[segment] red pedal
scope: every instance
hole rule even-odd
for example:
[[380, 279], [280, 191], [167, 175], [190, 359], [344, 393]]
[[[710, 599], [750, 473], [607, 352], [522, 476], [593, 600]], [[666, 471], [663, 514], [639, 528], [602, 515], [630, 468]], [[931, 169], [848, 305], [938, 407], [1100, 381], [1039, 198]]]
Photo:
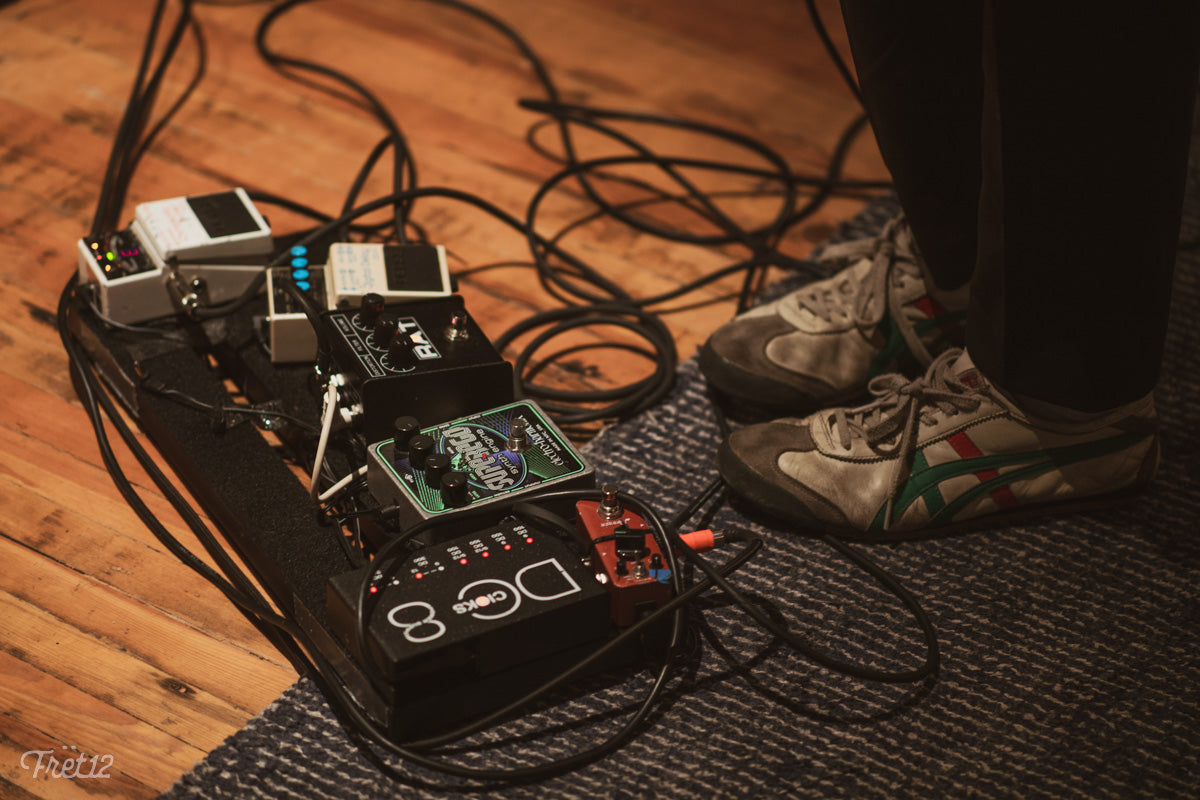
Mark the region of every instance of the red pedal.
[[612, 621], [621, 628], [631, 625], [645, 614], [656, 609], [671, 598], [670, 572], [662, 552], [644, 519], [636, 513], [619, 507], [614, 502], [580, 501], [576, 503], [578, 529], [585, 542], [592, 543], [592, 565], [600, 581], [610, 592]]

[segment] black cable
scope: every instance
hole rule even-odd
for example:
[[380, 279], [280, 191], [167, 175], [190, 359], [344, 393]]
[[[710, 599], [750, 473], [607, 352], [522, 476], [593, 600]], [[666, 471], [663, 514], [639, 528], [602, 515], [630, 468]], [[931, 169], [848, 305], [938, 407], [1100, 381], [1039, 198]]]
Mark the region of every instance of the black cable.
[[144, 154], [192, 95], [203, 80], [207, 67], [207, 47], [202, 30], [195, 18], [189, 15], [187, 22], [195, 43], [197, 64], [192, 77], [182, 92], [149, 132], [145, 135], [134, 153], [129, 165], [125, 170], [127, 177], [131, 177]]
[[860, 89], [845, 61], [832, 40], [824, 23], [814, 0], [804, 0], [814, 29], [839, 73], [853, 96], [862, 106], [862, 98]]
[[[71, 337], [67, 316], [67, 305], [77, 277], [73, 275], [60, 296], [57, 317], [60, 338], [68, 356], [73, 384], [92, 425], [102, 460], [121, 496], [152, 533], [175, 557], [214, 586], [241, 610], [263, 635], [286, 656], [295, 656], [294, 650], [280, 636], [279, 632], [295, 625], [274, 613], [269, 604], [220, 545], [187, 501], [144, 450], [106, 393], [89, 371], [86, 356]], [[218, 572], [191, 553], [165, 528], [141, 498], [124, 473], [110, 445], [104, 426], [104, 415], [118, 432], [129, 450], [223, 571]], [[293, 665], [301, 672], [303, 667], [293, 660]]]
[[320, 431], [309, 422], [291, 414], [276, 409], [230, 404], [218, 405], [201, 400], [176, 389], [172, 389], [160, 383], [143, 379], [141, 386], [149, 391], [182, 404], [195, 410], [213, 413], [245, 415], [263, 420], [277, 419], [285, 421], [308, 433], [316, 434]]
[[348, 88], [349, 95], [319, 84], [310, 85], [348, 101], [370, 112], [387, 131], [383, 147], [364, 166], [346, 203], [347, 207], [353, 204], [358, 192], [359, 181], [364, 181], [378, 158], [387, 147], [393, 148], [393, 183], [395, 235], [402, 244], [405, 240], [407, 223], [416, 196], [404, 196], [405, 189], [415, 189], [418, 185], [416, 167], [410, 148], [398, 124], [384, 105], [366, 86], [342, 72], [313, 61], [283, 55], [270, 49], [267, 43], [267, 37], [272, 27], [284, 13], [309, 0], [285, 0], [271, 8], [261, 21], [256, 31], [255, 41], [259, 54], [268, 64], [293, 80], [301, 80], [298, 76], [289, 73], [288, 69], [305, 71], [326, 77]]
[[[148, 80], [143, 83], [165, 3], [161, 0], [156, 7], [152, 28], [134, 86], [134, 91], [117, 134], [101, 191], [101, 200], [93, 226], [93, 237], [118, 227], [118, 219], [133, 173], [144, 150], [138, 140], [147, 123], [164, 76], [186, 31], [195, 27], [191, 16], [191, 0], [180, 0], [181, 8], [158, 62]], [[198, 81], [194, 80], [169, 112], [168, 119], [178, 111]], [[198, 62], [198, 71], [202, 73], [204, 62], [202, 57]], [[154, 129], [154, 134], [162, 129], [160, 125]], [[202, 37], [197, 40], [203, 46]]]
[[[620, 303], [599, 303], [591, 306], [572, 306], [535, 313], [507, 330], [494, 340], [495, 347], [501, 351], [522, 334], [539, 327], [549, 326], [520, 351], [513, 361], [517, 395], [561, 401], [569, 398], [576, 402], [611, 402], [597, 409], [580, 409], [549, 401], [545, 406], [559, 424], [571, 424], [631, 416], [661, 400], [669, 391], [673, 384], [677, 363], [677, 355], [673, 337], [659, 317], [636, 307]], [[571, 392], [540, 387], [522, 379], [527, 363], [541, 346], [565, 332], [579, 328], [594, 328], [598, 326], [623, 328], [641, 337], [648, 342], [655, 357], [655, 368], [651, 376], [630, 382], [619, 390], [590, 391], [584, 390]]]
[[[704, 245], [713, 245], [738, 242], [752, 248], [784, 224], [795, 202], [795, 188], [787, 162], [765, 144], [726, 128], [669, 116], [599, 108], [577, 104], [551, 104], [534, 100], [523, 100], [519, 103], [528, 109], [551, 114], [600, 133], [625, 145], [636, 152], [631, 162], [656, 166], [678, 184], [689, 198], [699, 204], [701, 212], [712, 222], [726, 231], [725, 236], [703, 236], [652, 224], [645, 220], [624, 214], [620, 208], [598, 199], [593, 199], [605, 212], [629, 226], [664, 239]], [[758, 171], [760, 175], [777, 181], [785, 188], [780, 211], [775, 220], [761, 229], [745, 231], [711, 202], [710, 195], [699, 190], [675, 168], [679, 166], [741, 172], [740, 165], [658, 155], [632, 138], [597, 120], [616, 120], [678, 129], [709, 136], [753, 152], [775, 167], [775, 172]], [[571, 158], [564, 171], [568, 173], [590, 163]], [[558, 183], [557, 176], [549, 182]], [[594, 169], [594, 165], [582, 170]]]

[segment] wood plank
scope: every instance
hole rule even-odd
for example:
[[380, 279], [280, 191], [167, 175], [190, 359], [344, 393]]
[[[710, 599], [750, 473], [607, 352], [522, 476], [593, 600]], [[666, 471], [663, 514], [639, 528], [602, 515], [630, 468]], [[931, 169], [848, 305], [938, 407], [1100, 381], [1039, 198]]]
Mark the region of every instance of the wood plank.
[[[142, 723], [135, 717], [58, 679], [43, 672], [6, 652], [0, 652], [0, 673], [6, 677], [0, 684], [0, 714], [35, 727], [51, 738], [89, 754], [113, 754], [112, 775], [126, 775], [134, 781], [152, 786], [166, 786], [204, 754], [204, 750], [184, 743], [172, 736]], [[121, 756], [119, 760], [114, 757], [119, 749]]]
[[[122, 658], [134, 659], [158, 676], [152, 685], [163, 686], [170, 682], [170, 692], [185, 697], [187, 715], [195, 714], [195, 689], [213, 697], [213, 719], [257, 713], [297, 678], [288, 665], [269, 660], [233, 642], [223, 640], [218, 629], [200, 630], [165, 612], [150, 609], [141, 597], [132, 596], [37, 553], [4, 537], [0, 537], [0, 557], [7, 566], [0, 602], [13, 606], [13, 617], [0, 620], [0, 629], [8, 632], [7, 642], [21, 642], [19, 657], [71, 683], [71, 679], [57, 671], [65, 666], [53, 662], [53, 651], [34, 651], [25, 644], [43, 636], [37, 625], [43, 621], [49, 630], [62, 631], [61, 636], [88, 637], [78, 645], [98, 658], [102, 647], [120, 648]], [[120, 678], [111, 669], [104, 676], [136, 687], [144, 676], [131, 672], [142, 668], [127, 664], [123, 668], [131, 673]], [[18, 615], [33, 627], [19, 631]], [[200, 743], [195, 739], [181, 735], [185, 740]]]
[[[155, 538], [117, 494], [106, 475], [98, 466], [80, 471], [76, 456], [0, 425], [0, 449], [14, 454], [0, 465], [0, 530], [9, 538], [85, 574], [96, 576], [113, 587], [138, 596], [143, 602], [191, 622], [200, 629], [218, 630], [245, 648], [263, 654], [278, 665], [285, 662], [229, 602], [197, 574], [183, 567]], [[181, 543], [210, 566], [214, 563], [164, 500], [153, 492], [143, 492], [143, 498]], [[75, 484], [57, 480], [57, 476], [75, 471], [79, 476]]]
[[[42, 797], [58, 800], [92, 800], [109, 797], [124, 800], [155, 797], [159, 793], [155, 788], [116, 769], [118, 755], [109, 751], [89, 752], [81, 749], [73, 737], [64, 742], [9, 714], [0, 714], [0, 795], [8, 800], [25, 800]], [[86, 753], [89, 757], [87, 765], [77, 765], [79, 774], [95, 777], [69, 779], [52, 777], [48, 770], [50, 756], [62, 762], [80, 752]], [[102, 757], [112, 755], [113, 765], [105, 770], [108, 760]], [[90, 757], [97, 757], [94, 767]], [[39, 769], [39, 754], [43, 760]]]
[[[207, 752], [224, 740], [220, 730], [239, 727], [287, 686], [258, 683], [254, 688], [265, 700], [254, 710], [240, 708], [200, 687], [168, 673], [128, 652], [112, 654], [104, 640], [78, 629], [38, 605], [0, 591], [0, 635], [4, 641], [21, 643], [7, 646], [7, 652], [33, 668], [101, 702], [126, 713], [169, 736]], [[239, 682], [245, 677], [217, 654], [206, 659], [207, 667]], [[90, 603], [93, 595], [82, 580], [71, 591], [75, 603]], [[145, 648], [173, 647], [173, 639], [155, 639], [152, 634], [140, 638]], [[105, 658], [104, 671], [93, 670], [97, 658]]]

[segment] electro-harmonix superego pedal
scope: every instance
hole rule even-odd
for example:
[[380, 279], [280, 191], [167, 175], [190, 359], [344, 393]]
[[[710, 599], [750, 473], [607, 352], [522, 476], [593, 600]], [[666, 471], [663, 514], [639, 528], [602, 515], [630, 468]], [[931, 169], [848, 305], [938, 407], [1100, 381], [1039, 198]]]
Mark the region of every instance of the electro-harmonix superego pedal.
[[[413, 417], [401, 417], [395, 421], [394, 437], [369, 446], [368, 481], [371, 491], [381, 504], [394, 504], [398, 509], [398, 523], [404, 528], [463, 509], [512, 502], [548, 489], [595, 488], [593, 469], [543, 411], [532, 401], [520, 401], [423, 429]], [[564, 504], [568, 514], [573, 514], [571, 503]]]

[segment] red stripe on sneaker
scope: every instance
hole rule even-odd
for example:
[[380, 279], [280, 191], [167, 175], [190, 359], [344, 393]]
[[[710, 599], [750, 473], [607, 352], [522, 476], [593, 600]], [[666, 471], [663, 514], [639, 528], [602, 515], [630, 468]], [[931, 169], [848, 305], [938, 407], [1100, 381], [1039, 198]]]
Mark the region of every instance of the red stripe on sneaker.
[[[948, 441], [959, 456], [965, 458], [971, 458], [984, 456], [982, 452], [969, 437], [965, 432], [959, 432], [948, 437]], [[1016, 506], [1018, 502], [1010, 487], [1006, 485], [993, 489], [990, 494], [1000, 508], [1010, 508]], [[999, 471], [993, 468], [974, 473], [981, 483], [999, 477]]]
[[[979, 457], [983, 455], [982, 451], [978, 448], [965, 432], [960, 432], [950, 435], [948, 440], [958, 455], [964, 458], [970, 458]], [[983, 472], [975, 474], [982, 475], [987, 472], [989, 477], [994, 477], [998, 475], [998, 471], [994, 469], [988, 469]]]
[[926, 295], [919, 298], [913, 302], [914, 306], [929, 318], [934, 318], [944, 313], [930, 296]]
[[1009, 485], [1005, 485], [992, 490], [991, 495], [995, 502], [1002, 508], [1012, 508], [1019, 504]]

